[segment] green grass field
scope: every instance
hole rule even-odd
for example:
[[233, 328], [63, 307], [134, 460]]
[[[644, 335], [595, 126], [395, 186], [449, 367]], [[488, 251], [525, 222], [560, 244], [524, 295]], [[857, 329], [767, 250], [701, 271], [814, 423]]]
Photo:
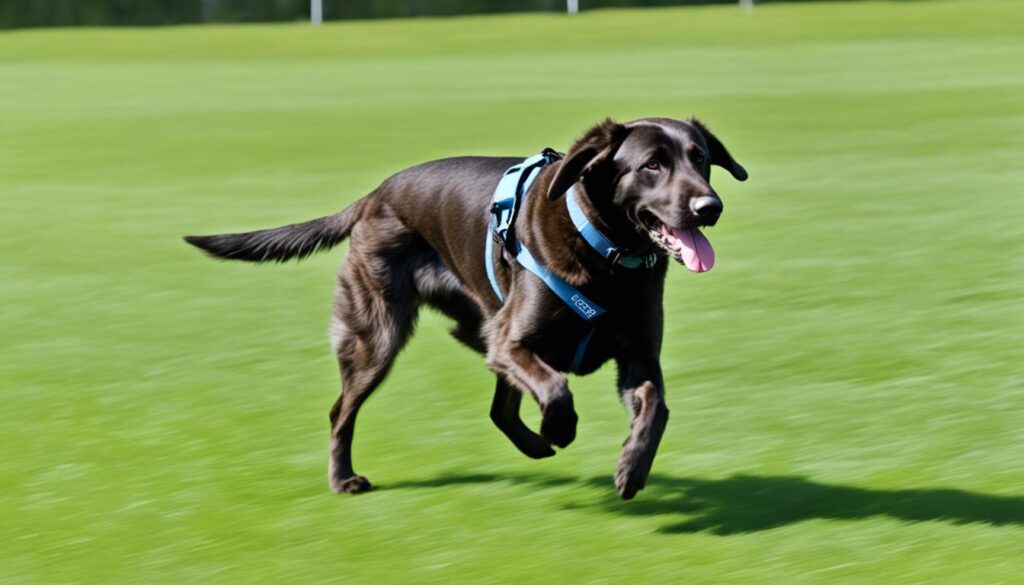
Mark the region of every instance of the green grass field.
[[[1016, 1], [961, 1], [767, 4], [747, 14], [732, 6], [335, 24], [9, 32], [0, 34], [0, 385], [0, 583], [947, 583], [1024, 584], [1024, 66], [1024, 5]], [[339, 389], [326, 333], [337, 251], [295, 265], [258, 267], [212, 262], [180, 242], [180, 235], [270, 227], [334, 212], [409, 164], [459, 153], [532, 155], [547, 145], [562, 148], [599, 117], [703, 116], [752, 174], [743, 185], [716, 171], [727, 214], [711, 233], [719, 264], [707, 275], [671, 270], [663, 359], [672, 418], [647, 489], [633, 502], [618, 502], [610, 479], [628, 421], [614, 390], [613, 367], [571, 382], [581, 420], [576, 444], [540, 463], [521, 457], [487, 419], [493, 379], [480, 359], [448, 337], [443, 318], [428, 313], [390, 378], [361, 413], [355, 466], [380, 488], [360, 497], [332, 495], [326, 487], [327, 412]]]

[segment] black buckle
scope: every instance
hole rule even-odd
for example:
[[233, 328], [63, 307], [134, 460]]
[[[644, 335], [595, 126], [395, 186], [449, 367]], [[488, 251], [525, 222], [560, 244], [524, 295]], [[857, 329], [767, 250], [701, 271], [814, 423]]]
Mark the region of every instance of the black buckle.
[[658, 256], [655, 252], [641, 257], [635, 256], [628, 256], [628, 257], [639, 261], [634, 265], [622, 262], [623, 254], [619, 251], [617, 249], [613, 256], [609, 257], [609, 260], [613, 266], [622, 266], [628, 269], [647, 268], [652, 268], [657, 264]]
[[547, 159], [547, 164], [550, 164], [555, 161], [562, 159], [564, 155], [549, 147], [543, 150], [541, 154]]
[[514, 204], [514, 200], [512, 198], [508, 198], [500, 201], [494, 202], [491, 207], [490, 210], [492, 214], [500, 214], [500, 212], [511, 209]]

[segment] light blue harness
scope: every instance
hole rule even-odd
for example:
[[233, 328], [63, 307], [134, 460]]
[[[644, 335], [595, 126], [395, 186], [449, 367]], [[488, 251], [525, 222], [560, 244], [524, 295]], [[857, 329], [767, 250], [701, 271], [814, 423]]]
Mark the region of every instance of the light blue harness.
[[[560, 159], [561, 155], [549, 148], [540, 154], [525, 160], [504, 173], [494, 193], [491, 218], [485, 248], [487, 277], [498, 299], [505, 302], [495, 275], [493, 249], [495, 241], [501, 243], [506, 251], [513, 255], [519, 264], [542, 280], [554, 294], [588, 324], [605, 313], [604, 309], [592, 301], [560, 277], [538, 262], [525, 246], [514, 235], [514, 223], [521, 199], [525, 196], [541, 169]], [[565, 197], [570, 217], [577, 230], [589, 245], [603, 257], [626, 268], [653, 267], [657, 261], [656, 253], [641, 257], [622, 255], [617, 247], [591, 223], [580, 206], [574, 189], [570, 188]], [[578, 372], [596, 327], [591, 325], [579, 344], [569, 371]]]

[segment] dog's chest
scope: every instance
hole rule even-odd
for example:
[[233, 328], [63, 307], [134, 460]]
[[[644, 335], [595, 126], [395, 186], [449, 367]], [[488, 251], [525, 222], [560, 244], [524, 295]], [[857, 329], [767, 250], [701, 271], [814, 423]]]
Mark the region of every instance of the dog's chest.
[[568, 311], [560, 311], [543, 323], [536, 333], [525, 340], [526, 345], [546, 363], [556, 370], [584, 374], [592, 372], [615, 356], [618, 343], [617, 335], [609, 320], [600, 317], [590, 322], [584, 322], [576, 315]]

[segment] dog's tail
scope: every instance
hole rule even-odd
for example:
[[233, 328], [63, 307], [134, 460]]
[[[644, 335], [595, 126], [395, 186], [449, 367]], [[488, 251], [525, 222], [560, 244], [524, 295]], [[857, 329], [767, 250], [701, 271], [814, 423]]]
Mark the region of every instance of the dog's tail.
[[245, 233], [202, 236], [184, 236], [185, 241], [218, 258], [256, 262], [283, 262], [294, 259], [302, 259], [314, 253], [324, 251], [342, 242], [349, 234], [357, 219], [364, 199], [349, 206], [341, 212], [301, 223], [270, 229]]

